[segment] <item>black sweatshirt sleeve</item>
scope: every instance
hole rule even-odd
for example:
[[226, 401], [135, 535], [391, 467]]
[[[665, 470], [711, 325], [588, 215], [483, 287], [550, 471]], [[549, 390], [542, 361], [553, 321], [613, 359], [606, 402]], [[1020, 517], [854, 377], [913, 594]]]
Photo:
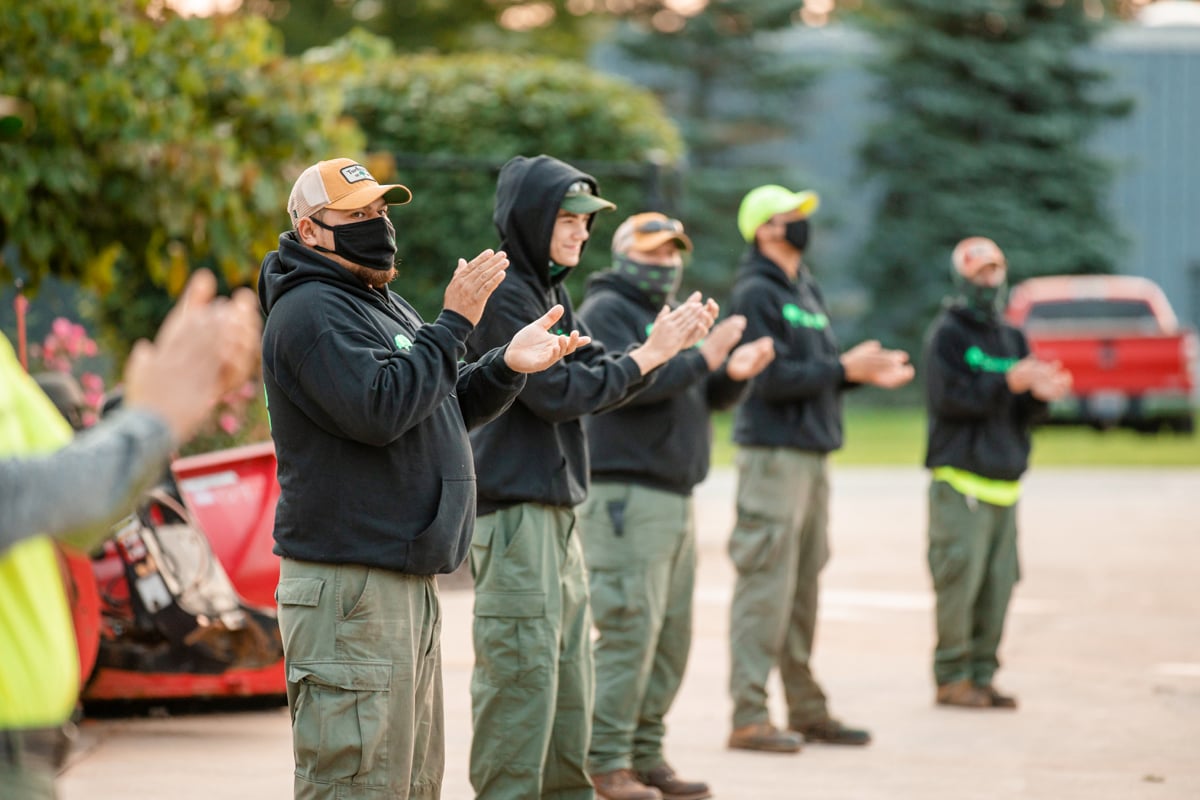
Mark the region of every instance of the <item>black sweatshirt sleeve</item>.
[[507, 345], [487, 351], [476, 363], [461, 365], [457, 385], [457, 395], [461, 413], [469, 431], [494, 419], [508, 409], [526, 383], [525, 375], [515, 372], [505, 364], [504, 356], [507, 349]]
[[[629, 301], [611, 297], [600, 296], [591, 302], [585, 302], [579, 311], [578, 319], [585, 324], [590, 334], [610, 351], [625, 352], [644, 343], [648, 333], [635, 314], [628, 312]], [[653, 379], [620, 404], [625, 408], [655, 404], [685, 391], [708, 374], [708, 364], [696, 348], [678, 354], [652, 372]]]
[[724, 367], [709, 374], [706, 386], [706, 396], [709, 407], [715, 410], [727, 410], [736, 405], [745, 395], [751, 385], [751, 381], [736, 381], [730, 378]]
[[[528, 376], [525, 387], [518, 396], [518, 402], [542, 420], [554, 424], [572, 421], [610, 406], [620, 401], [643, 380], [638, 365], [628, 355], [609, 353], [601, 343], [594, 341], [544, 371]], [[541, 308], [534, 297], [523, 297], [519, 289], [504, 291], [505, 283], [492, 297], [472, 340], [474, 349], [492, 348], [509, 341], [520, 328], [544, 314], [548, 308]], [[576, 322], [568, 305], [559, 328], [565, 331], [575, 327], [586, 333], [586, 327]]]
[[1011, 393], [1004, 374], [971, 370], [964, 357], [969, 343], [951, 327], [942, 326], [933, 332], [927, 349], [926, 368], [927, 372], [926, 381], [930, 407], [933, 413], [948, 420], [981, 420], [996, 414]]
[[409, 350], [389, 350], [369, 331], [344, 325], [313, 330], [311, 340], [298, 331], [292, 334], [292, 340], [313, 342], [301, 356], [295, 372], [297, 388], [288, 395], [302, 410], [310, 403], [317, 408], [309, 416], [337, 428], [330, 432], [372, 446], [384, 446], [394, 441], [431, 414], [449, 396], [458, 383], [459, 359], [465, 352], [465, 340], [471, 330], [470, 322], [456, 313], [444, 310], [434, 322], [420, 327]]
[[840, 388], [845, 382], [845, 374], [839, 359], [820, 355], [799, 338], [789, 339], [783, 335], [783, 323], [779, 309], [774, 306], [769, 292], [750, 286], [735, 299], [734, 312], [742, 314], [748, 319], [743, 341], [752, 341], [763, 336], [771, 336], [775, 343], [776, 357], [766, 369], [755, 378], [755, 389], [761, 397], [769, 402], [781, 403], [812, 398], [831, 387]]

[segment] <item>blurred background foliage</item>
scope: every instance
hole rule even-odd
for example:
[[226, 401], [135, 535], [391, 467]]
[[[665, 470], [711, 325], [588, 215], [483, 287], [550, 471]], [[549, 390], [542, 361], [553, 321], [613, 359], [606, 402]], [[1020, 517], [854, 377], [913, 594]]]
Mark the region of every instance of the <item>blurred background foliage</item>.
[[[625, 214], [652, 207], [680, 215], [699, 245], [688, 281], [723, 299], [744, 246], [733, 227], [736, 206], [745, 189], [763, 182], [804, 185], [805, 164], [772, 162], [768, 143], [805, 133], [807, 96], [822, 74], [797, 58], [787, 32], [840, 20], [866, 24], [885, 48], [879, 66], [878, 125], [860, 154], [865, 173], [881, 190], [872, 236], [853, 263], [821, 265], [856, 279], [869, 294], [870, 334], [913, 347], [945, 285], [944, 257], [960, 230], [977, 230], [1003, 239], [1020, 274], [1111, 270], [1122, 241], [1102, 207], [1111, 172], [1086, 149], [1091, 130], [1126, 107], [1107, 93], [1105, 76], [1080, 66], [1075, 57], [1096, 33], [1097, 18], [1132, 15], [1140, 0], [405, 0], [0, 0], [0, 91], [33, 111], [20, 135], [0, 148], [0, 279], [22, 278], [35, 294], [42, 283], [88, 292], [77, 303], [118, 365], [132, 340], [152, 332], [191, 269], [211, 266], [228, 287], [254, 283], [260, 261], [287, 223], [284, 207], [291, 182], [305, 164], [337, 154], [362, 158], [378, 176], [410, 183], [417, 200], [394, 213], [401, 239], [402, 292], [432, 316], [455, 260], [496, 242], [490, 219], [495, 172], [511, 155], [548, 152], [591, 170], [621, 209], [598, 220], [585, 269], [604, 266], [610, 232]], [[640, 67], [639, 87], [589, 68], [604, 47]], [[180, 16], [203, 6], [211, 16]]]
[[861, 152], [863, 168], [880, 183], [881, 197], [864, 251], [857, 261], [859, 279], [870, 295], [872, 331], [913, 352], [919, 352], [923, 332], [949, 286], [949, 253], [966, 231], [1002, 242], [1013, 271], [1010, 283], [1036, 275], [1114, 272], [1120, 260], [1123, 238], [1103, 207], [1113, 168], [1087, 151], [1086, 142], [1102, 122], [1129, 112], [1131, 102], [1108, 96], [1105, 74], [1082, 64], [1079, 51], [1093, 39], [1101, 24], [1087, 12], [1087, 0], [1024, 0], [1002, 4], [980, 0], [878, 0], [884, 15], [873, 24], [885, 46], [874, 67], [878, 77], [876, 104], [881, 113]]

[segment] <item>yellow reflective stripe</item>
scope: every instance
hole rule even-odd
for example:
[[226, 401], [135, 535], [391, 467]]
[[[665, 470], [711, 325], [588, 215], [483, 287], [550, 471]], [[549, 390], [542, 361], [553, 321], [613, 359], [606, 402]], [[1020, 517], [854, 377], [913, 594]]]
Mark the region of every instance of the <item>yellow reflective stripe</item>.
[[953, 488], [960, 493], [997, 506], [1011, 506], [1017, 503], [1020, 493], [1020, 485], [1018, 481], [1011, 481], [990, 479], [965, 470], [947, 466], [934, 468], [932, 474], [934, 479], [946, 482]]
[[[49, 537], [41, 536], [19, 542], [0, 554], [0, 729], [56, 726], [67, 719], [74, 707], [79, 687], [77, 644], [54, 543]], [[72, 430], [53, 405], [21, 367], [9, 342], [0, 334], [0, 457], [52, 452], [70, 441]]]

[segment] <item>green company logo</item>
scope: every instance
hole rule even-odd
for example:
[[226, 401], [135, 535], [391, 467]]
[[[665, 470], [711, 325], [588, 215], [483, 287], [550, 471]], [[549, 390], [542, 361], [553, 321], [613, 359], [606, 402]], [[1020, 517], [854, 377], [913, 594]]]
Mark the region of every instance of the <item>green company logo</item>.
[[398, 350], [410, 350], [413, 344], [412, 340], [403, 334], [396, 334], [394, 339], [395, 345]]
[[803, 327], [818, 330], [824, 330], [829, 324], [828, 317], [824, 314], [815, 314], [804, 310], [795, 304], [790, 303], [783, 306], [782, 311], [783, 317], [794, 327]]
[[964, 355], [964, 362], [975, 371], [994, 373], [1005, 373], [1020, 359], [1011, 357], [1002, 357], [990, 356], [977, 346], [971, 346]]

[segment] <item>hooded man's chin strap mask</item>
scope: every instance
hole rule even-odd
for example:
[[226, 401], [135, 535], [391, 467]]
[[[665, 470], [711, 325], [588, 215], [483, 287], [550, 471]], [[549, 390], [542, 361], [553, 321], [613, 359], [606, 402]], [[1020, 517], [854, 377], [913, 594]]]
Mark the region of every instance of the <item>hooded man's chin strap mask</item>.
[[650, 264], [635, 260], [627, 255], [613, 254], [613, 271], [624, 280], [644, 293], [653, 305], [659, 307], [672, 301], [681, 282], [682, 268], [678, 266]]
[[1007, 297], [1007, 279], [995, 286], [983, 286], [970, 281], [952, 266], [951, 271], [956, 293], [953, 299], [955, 305], [965, 308], [976, 318], [982, 321], [994, 321], [1001, 316]]

